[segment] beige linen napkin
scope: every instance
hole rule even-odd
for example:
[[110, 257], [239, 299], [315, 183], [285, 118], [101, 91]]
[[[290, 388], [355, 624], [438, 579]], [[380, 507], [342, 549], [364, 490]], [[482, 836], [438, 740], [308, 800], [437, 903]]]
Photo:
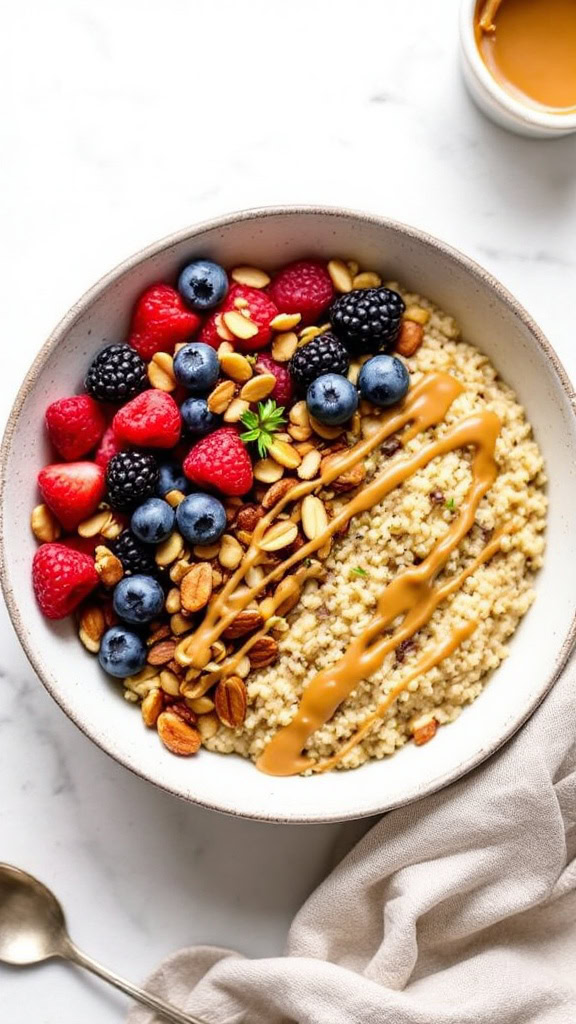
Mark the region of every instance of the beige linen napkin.
[[[167, 959], [149, 980], [150, 989], [214, 1024], [501, 1024], [576, 1024], [576, 664], [574, 660], [530, 722], [507, 746], [476, 771], [441, 792], [382, 818], [309, 899], [293, 921], [285, 957], [253, 961], [227, 950], [203, 947], [184, 950]], [[137, 1007], [129, 1016], [129, 1024], [153, 1024], [150, 1012]], [[450, 742], [448, 729], [438, 741]]]

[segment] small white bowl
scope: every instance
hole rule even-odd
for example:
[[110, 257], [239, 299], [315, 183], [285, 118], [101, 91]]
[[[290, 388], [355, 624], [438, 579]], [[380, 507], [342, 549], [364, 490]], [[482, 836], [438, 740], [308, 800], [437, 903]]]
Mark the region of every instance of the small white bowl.
[[[514, 733], [539, 703], [564, 665], [575, 634], [576, 588], [576, 533], [573, 524], [576, 501], [576, 419], [570, 382], [551, 347], [529, 316], [499, 283], [466, 257], [426, 234], [383, 218], [342, 210], [307, 208], [278, 208], [243, 212], [180, 232], [135, 255], [100, 281], [69, 312], [40, 351], [20, 390], [10, 417], [1, 452], [2, 582], [11, 617], [24, 649], [41, 680], [69, 717], [101, 748], [140, 776], [189, 801], [238, 815], [275, 821], [316, 822], [354, 818], [389, 810], [437, 790], [476, 766]], [[36, 545], [29, 527], [30, 510], [37, 503], [36, 474], [49, 456], [42, 415], [50, 401], [78, 390], [91, 357], [105, 343], [124, 339], [133, 302], [144, 288], [157, 280], [172, 280], [184, 261], [206, 254], [229, 266], [244, 262], [273, 268], [299, 256], [349, 256], [431, 298], [461, 321], [464, 337], [484, 350], [524, 403], [547, 462], [550, 502], [547, 557], [536, 583], [537, 599], [512, 640], [510, 655], [476, 701], [430, 743], [419, 748], [410, 743], [391, 759], [367, 764], [355, 771], [330, 773], [310, 778], [270, 778], [243, 759], [202, 752], [192, 759], [180, 759], [165, 751], [154, 732], [143, 728], [138, 711], [122, 699], [120, 685], [104, 676], [96, 660], [81, 647], [71, 619], [54, 625], [41, 617], [31, 587], [31, 562]]]
[[474, 21], [477, 0], [461, 0], [460, 13], [460, 31], [461, 65], [466, 84], [473, 99], [484, 113], [492, 120], [504, 128], [528, 137], [554, 139], [576, 132], [576, 111], [568, 113], [545, 110], [522, 103], [503, 88], [490, 73], [479, 52], [475, 36]]

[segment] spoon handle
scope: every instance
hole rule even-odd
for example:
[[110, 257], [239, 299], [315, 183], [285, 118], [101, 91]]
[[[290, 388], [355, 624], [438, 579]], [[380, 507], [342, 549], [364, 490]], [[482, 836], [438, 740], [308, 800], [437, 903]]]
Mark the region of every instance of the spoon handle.
[[70, 942], [66, 950], [66, 958], [96, 975], [106, 981], [132, 998], [151, 1009], [156, 1011], [159, 1016], [172, 1024], [206, 1024], [199, 1018], [184, 1012], [169, 1004], [139, 987], [122, 978], [82, 952]]

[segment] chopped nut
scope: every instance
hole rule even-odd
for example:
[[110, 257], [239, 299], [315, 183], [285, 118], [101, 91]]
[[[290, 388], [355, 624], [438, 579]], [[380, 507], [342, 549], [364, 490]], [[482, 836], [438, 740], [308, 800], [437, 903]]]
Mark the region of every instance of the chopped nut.
[[269, 275], [260, 269], [249, 266], [242, 266], [233, 269], [230, 274], [231, 278], [237, 283], [250, 287], [259, 289], [264, 288], [270, 283], [270, 279]]
[[[238, 383], [243, 383], [249, 380], [253, 374], [252, 367], [249, 361], [241, 354], [236, 351], [231, 353], [224, 353], [220, 360], [220, 364], [223, 371], [227, 376]], [[235, 315], [240, 317], [240, 314]]]
[[148, 727], [154, 727], [163, 708], [164, 704], [161, 689], [154, 688], [142, 699], [141, 710], [142, 717], [144, 724]]
[[146, 640], [147, 646], [152, 647], [155, 643], [168, 637], [170, 637], [170, 626], [166, 623], [159, 625], [155, 622], [150, 622], [150, 633]]
[[252, 533], [245, 530], [238, 529], [236, 534], [237, 538], [243, 546], [249, 547], [251, 543], [252, 539]]
[[171, 661], [174, 655], [177, 644], [176, 640], [174, 638], [161, 640], [155, 644], [148, 650], [147, 663], [155, 666], [164, 665]]
[[51, 511], [45, 504], [41, 504], [35, 507], [31, 515], [31, 527], [34, 535], [40, 542], [53, 542], [59, 538], [61, 534], [61, 529], [60, 525]]
[[247, 678], [250, 672], [250, 662], [247, 655], [242, 657], [242, 659], [238, 663], [236, 667], [236, 675], [243, 679]]
[[225, 533], [221, 538], [219, 555], [218, 556], [220, 564], [228, 569], [236, 569], [242, 560], [244, 552], [238, 540], [233, 536]]
[[430, 312], [424, 308], [416, 305], [412, 305], [407, 307], [404, 314], [404, 319], [409, 320], [424, 326], [428, 321], [430, 317]]
[[212, 659], [217, 662], [219, 662], [226, 656], [227, 652], [227, 647], [221, 640], [217, 640], [214, 644], [211, 645], [211, 649]]
[[335, 289], [341, 293], [347, 293], [351, 291], [353, 286], [352, 276], [348, 267], [341, 259], [334, 259], [329, 261], [327, 269]]
[[180, 611], [171, 616], [170, 622], [171, 632], [178, 636], [182, 635], [190, 631], [191, 625], [190, 620], [185, 617]]
[[180, 592], [177, 587], [173, 587], [169, 591], [166, 597], [165, 606], [166, 611], [171, 615], [181, 610], [181, 603]]
[[235, 338], [231, 331], [227, 327], [223, 320], [221, 312], [215, 316], [215, 322], [216, 332], [219, 338], [223, 339], [224, 342], [229, 343], [234, 343]]
[[225, 412], [234, 397], [235, 391], [235, 383], [231, 380], [225, 380], [218, 383], [208, 397], [207, 401], [208, 409], [215, 414], [221, 414]]
[[260, 669], [269, 666], [277, 659], [279, 652], [278, 643], [271, 635], [265, 635], [257, 640], [250, 650], [248, 654], [250, 665], [253, 670]]
[[297, 524], [289, 520], [280, 520], [273, 524], [265, 533], [260, 543], [260, 548], [265, 551], [276, 551], [288, 546], [295, 540], [298, 534], [298, 529]]
[[276, 439], [277, 435], [269, 446], [268, 452], [271, 457], [282, 466], [288, 469], [294, 469], [298, 467], [301, 461], [299, 454], [293, 446], [285, 441]]
[[170, 696], [179, 696], [179, 692], [180, 682], [175, 673], [167, 669], [163, 669], [160, 673], [159, 679], [162, 690]]
[[171, 566], [169, 574], [172, 582], [178, 584], [184, 576], [190, 569], [191, 565], [187, 558], [181, 558]]
[[77, 533], [82, 537], [87, 538], [91, 538], [101, 534], [103, 529], [113, 518], [113, 514], [109, 508], [105, 508], [100, 510], [90, 517], [79, 524], [77, 528]]
[[419, 324], [411, 320], [404, 319], [402, 323], [400, 331], [395, 347], [397, 353], [407, 358], [413, 355], [421, 345], [423, 341], [423, 327]]
[[328, 526], [328, 518], [325, 506], [321, 500], [315, 495], [309, 494], [303, 499], [301, 511], [302, 513], [302, 528], [306, 537], [311, 541], [319, 537], [324, 533]]
[[292, 314], [286, 313], [280, 313], [272, 319], [269, 326], [275, 331], [284, 332], [289, 332], [301, 322], [301, 314], [297, 313]]
[[191, 568], [182, 579], [180, 586], [180, 591], [182, 606], [185, 611], [192, 613], [199, 611], [206, 606], [212, 593], [212, 569], [208, 562], [199, 562]]
[[359, 265], [357, 261], [353, 260], [347, 260], [346, 263], [352, 277], [355, 277], [359, 272]]
[[268, 489], [262, 499], [262, 505], [265, 510], [270, 510], [278, 504], [294, 487], [298, 486], [298, 481], [291, 478], [285, 478], [275, 482]]
[[255, 504], [246, 504], [239, 510], [235, 520], [235, 526], [239, 529], [245, 530], [249, 532], [253, 532], [264, 513], [264, 509], [260, 506]]
[[165, 494], [164, 499], [169, 503], [171, 507], [176, 508], [185, 499], [186, 495], [182, 492], [176, 489], [173, 489]]
[[203, 742], [212, 738], [218, 730], [219, 726], [219, 721], [215, 712], [209, 712], [209, 713], [201, 715], [198, 720], [197, 727]]
[[272, 357], [278, 362], [288, 362], [296, 350], [298, 343], [297, 335], [293, 332], [289, 331], [276, 335], [272, 343]]
[[307, 441], [312, 436], [312, 428], [309, 426], [306, 427], [290, 424], [288, 428], [288, 433], [293, 440], [299, 442]]
[[264, 577], [264, 569], [260, 566], [251, 566], [246, 573], [245, 579], [247, 584], [250, 588], [258, 586]]
[[437, 721], [433, 718], [430, 722], [414, 730], [413, 735], [414, 743], [418, 746], [422, 745], [430, 741], [435, 735], [437, 731]]
[[240, 727], [244, 721], [246, 713], [247, 699], [246, 687], [241, 677], [233, 675], [221, 680], [215, 691], [215, 710], [222, 724], [232, 729]]
[[263, 373], [254, 377], [245, 383], [242, 388], [240, 394], [240, 398], [249, 403], [253, 402], [257, 402], [267, 397], [273, 391], [276, 384], [276, 377], [270, 373]]
[[329, 426], [318, 422], [314, 417], [310, 416], [310, 424], [314, 432], [319, 436], [326, 440], [334, 440], [342, 434], [344, 430], [344, 426]]
[[152, 690], [159, 687], [159, 678], [157, 670], [151, 666], [146, 665], [139, 673], [124, 679], [124, 684], [127, 689], [142, 699]]
[[306, 402], [302, 400], [295, 403], [290, 410], [289, 415], [290, 422], [296, 425], [307, 427], [310, 425], [310, 418], [306, 403]]
[[157, 352], [153, 356], [147, 368], [148, 378], [152, 387], [167, 392], [171, 392], [175, 390], [177, 384], [173, 366], [173, 358], [168, 352]]
[[223, 417], [225, 423], [236, 423], [241, 421], [242, 417], [249, 409], [249, 402], [240, 398], [234, 398], [226, 410]]
[[382, 280], [378, 274], [374, 272], [365, 272], [354, 275], [352, 284], [354, 289], [358, 289], [377, 288], [381, 286]]
[[234, 348], [232, 344], [228, 341], [222, 341], [218, 348], [217, 353], [218, 357], [220, 361], [225, 354], [229, 354], [234, 352]]
[[239, 637], [244, 636], [262, 627], [264, 623], [262, 616], [259, 610], [255, 609], [245, 609], [239, 613], [228, 627], [224, 631], [222, 635], [224, 639], [235, 639]]
[[114, 586], [122, 579], [124, 572], [122, 561], [106, 547], [101, 545], [96, 547], [95, 552], [95, 568], [100, 577], [101, 582], [108, 587]]
[[215, 706], [214, 702], [211, 698], [204, 696], [188, 700], [188, 705], [194, 713], [201, 716], [209, 713], [213, 711]]
[[316, 448], [315, 444], [307, 441], [308, 442], [300, 442], [295, 444], [295, 448], [301, 456], [303, 458], [310, 452], [317, 449]]
[[316, 476], [319, 470], [321, 462], [321, 455], [319, 451], [314, 448], [304, 455], [301, 463], [297, 470], [298, 477], [302, 480], [311, 480]]
[[258, 325], [235, 310], [223, 313], [222, 318], [225, 325], [232, 334], [236, 337], [243, 340], [248, 340], [254, 337], [258, 334], [259, 329]]
[[197, 716], [196, 714], [189, 705], [188, 702], [179, 699], [170, 703], [169, 709], [179, 716], [182, 720], [190, 726], [195, 726], [197, 722]]
[[214, 543], [216, 544], [202, 546], [198, 545], [194, 546], [193, 551], [195, 556], [202, 560], [210, 560], [216, 557], [219, 551], [219, 543]]
[[172, 564], [181, 558], [184, 548], [184, 542], [179, 532], [173, 531], [165, 541], [158, 545], [155, 554], [155, 562], [161, 567], [165, 567]]
[[[317, 558], [323, 561], [328, 557], [331, 551], [332, 545], [332, 537], [330, 537], [326, 543], [316, 551]], [[285, 614], [284, 609], [277, 609]]]
[[[366, 472], [364, 462], [360, 461], [337, 477], [328, 485], [337, 493], [343, 493], [353, 489], [361, 485], [365, 478]], [[329, 470], [340, 457], [340, 453], [335, 453], [325, 457], [322, 461], [321, 468], [323, 476]]]
[[106, 630], [106, 622], [104, 613], [102, 607], [96, 604], [92, 604], [84, 607], [81, 612], [79, 622], [79, 637], [82, 643], [88, 651], [95, 654], [99, 651], [101, 640]]
[[172, 753], [182, 756], [190, 756], [197, 752], [201, 744], [201, 736], [198, 730], [184, 722], [178, 714], [171, 710], [166, 710], [160, 714], [157, 720], [157, 726], [158, 734], [162, 742]]
[[254, 465], [253, 470], [255, 479], [264, 483], [273, 483], [279, 480], [284, 475], [284, 467], [270, 458], [259, 459]]

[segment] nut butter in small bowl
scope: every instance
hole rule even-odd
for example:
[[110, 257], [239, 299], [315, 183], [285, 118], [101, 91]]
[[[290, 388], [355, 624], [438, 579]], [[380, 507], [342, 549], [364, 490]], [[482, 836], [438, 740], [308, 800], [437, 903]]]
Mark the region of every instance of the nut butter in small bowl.
[[463, 71], [466, 83], [473, 98], [486, 115], [503, 127], [523, 135], [544, 138], [559, 137], [576, 131], [576, 0], [462, 0], [460, 27]]

